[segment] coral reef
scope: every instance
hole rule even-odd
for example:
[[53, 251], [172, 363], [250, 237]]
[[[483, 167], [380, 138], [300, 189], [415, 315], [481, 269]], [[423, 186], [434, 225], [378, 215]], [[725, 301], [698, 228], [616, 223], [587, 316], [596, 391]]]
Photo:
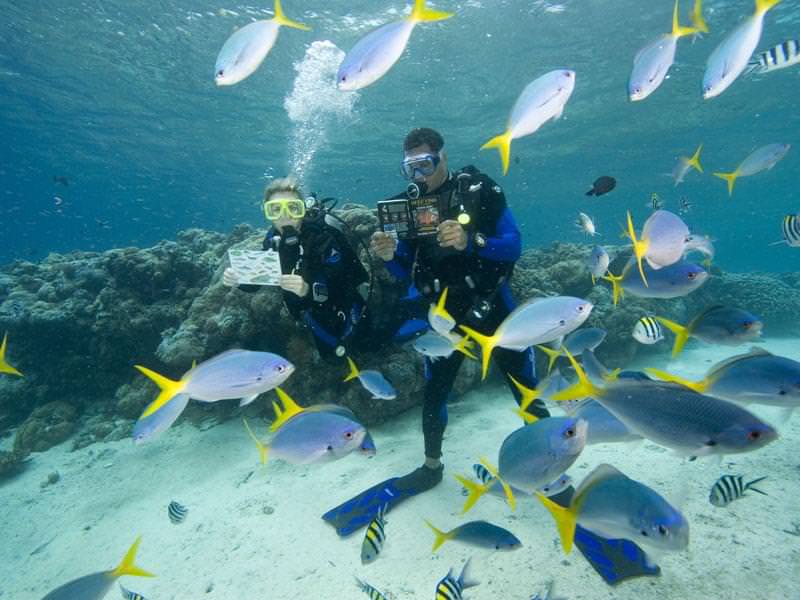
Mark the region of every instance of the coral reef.
[[[396, 385], [400, 395], [395, 402], [373, 401], [357, 382], [342, 383], [348, 371], [345, 362], [325, 363], [319, 358], [308, 330], [290, 318], [274, 288], [250, 294], [225, 287], [221, 281], [227, 249], [238, 247], [260, 248], [264, 232], [242, 224], [227, 235], [195, 229], [180, 232], [176, 241], [164, 241], [148, 249], [127, 248], [98, 253], [52, 254], [39, 263], [20, 261], [0, 267], [0, 332], [9, 331], [9, 354], [26, 377], [0, 377], [0, 431], [18, 427], [15, 451], [0, 454], [0, 473], [12, 471], [30, 451], [41, 451], [74, 435], [73, 447], [128, 436], [132, 422], [155, 395], [155, 386], [131, 368], [139, 363], [178, 379], [192, 364], [234, 347], [275, 352], [292, 360], [298, 371], [286, 384], [287, 391], [302, 405], [334, 402], [348, 405], [368, 424], [378, 423], [419, 404], [424, 383], [421, 360], [409, 347], [392, 347], [357, 358], [360, 369], [379, 368]], [[711, 303], [730, 303], [750, 310], [766, 320], [766, 334], [794, 326], [800, 309], [800, 273], [767, 274], [715, 272], [709, 282], [688, 297], [665, 301], [627, 297], [614, 309], [608, 284], [592, 285], [586, 264], [590, 246], [557, 243], [545, 248], [526, 251], [517, 266], [511, 285], [518, 300], [557, 293], [588, 298], [596, 305], [587, 325], [603, 327], [609, 332], [597, 355], [611, 366], [625, 365], [637, 352], [665, 352], [634, 343], [630, 334], [636, 321], [644, 314], [658, 314], [684, 323]], [[375, 260], [371, 306], [379, 327], [405, 289], [392, 280], [380, 261]], [[347, 203], [335, 211], [354, 237], [365, 243], [377, 225], [373, 210]], [[204, 426], [239, 412], [236, 402], [205, 404], [192, 402], [183, 417]], [[455, 386], [460, 393], [479, 383], [479, 372], [468, 360]], [[246, 410], [259, 414], [269, 410], [269, 397]], [[370, 260], [363, 247], [362, 258]]]

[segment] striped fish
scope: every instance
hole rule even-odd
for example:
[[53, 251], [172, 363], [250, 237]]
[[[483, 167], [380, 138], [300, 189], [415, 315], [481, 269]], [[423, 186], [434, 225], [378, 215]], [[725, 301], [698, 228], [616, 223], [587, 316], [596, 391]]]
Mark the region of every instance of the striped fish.
[[174, 524], [178, 524], [184, 521], [188, 512], [188, 508], [187, 508], [176, 501], [171, 501], [168, 507], [168, 514], [170, 521]]
[[146, 600], [144, 596], [133, 591], [129, 590], [120, 584], [120, 589], [122, 597], [126, 600]]
[[790, 39], [772, 48], [757, 55], [749, 64], [749, 71], [761, 74], [781, 69], [800, 63], [800, 40]]
[[382, 549], [385, 539], [385, 514], [387, 509], [387, 505], [383, 505], [376, 516], [370, 523], [366, 531], [361, 550], [361, 558], [362, 564], [368, 564], [376, 560]]
[[723, 507], [744, 496], [747, 490], [751, 490], [767, 496], [766, 493], [752, 486], [767, 478], [766, 476], [755, 479], [745, 484], [743, 480], [743, 476], [735, 475], [724, 475], [717, 480], [711, 489], [709, 500], [712, 505], [719, 507]]
[[800, 214], [798, 215], [788, 215], [784, 217], [782, 224], [782, 234], [785, 242], [791, 247], [800, 247]]
[[463, 600], [463, 590], [478, 585], [479, 582], [469, 579], [468, 569], [471, 561], [468, 559], [464, 566], [460, 575], [456, 580], [451, 567], [446, 576], [437, 583], [435, 600]]
[[632, 337], [639, 343], [650, 345], [654, 344], [664, 339], [662, 327], [654, 317], [646, 316], [638, 320], [632, 332]]
[[387, 596], [386, 596], [368, 583], [357, 578], [356, 579], [357, 584], [359, 589], [365, 592], [371, 600], [388, 600]]

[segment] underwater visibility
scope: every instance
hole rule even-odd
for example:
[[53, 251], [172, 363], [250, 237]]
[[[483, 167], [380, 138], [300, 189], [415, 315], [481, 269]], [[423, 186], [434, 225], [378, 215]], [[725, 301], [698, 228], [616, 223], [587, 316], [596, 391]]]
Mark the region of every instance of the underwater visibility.
[[208, 600], [271, 599], [472, 600], [729, 599], [800, 600], [800, 160], [800, 0], [268, 0], [261, 4], [194, 2], [42, 2], [3, 1], [0, 28], [0, 126], [3, 136], [0, 268], [0, 546], [0, 600]]

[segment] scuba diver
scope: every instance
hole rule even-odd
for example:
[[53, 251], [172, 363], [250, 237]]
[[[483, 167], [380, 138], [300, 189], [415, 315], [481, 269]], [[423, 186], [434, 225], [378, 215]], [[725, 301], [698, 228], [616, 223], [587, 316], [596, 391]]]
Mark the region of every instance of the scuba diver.
[[[280, 280], [284, 304], [294, 319], [306, 323], [312, 331], [319, 354], [325, 361], [338, 361], [352, 350], [358, 351], [365, 350], [370, 342], [367, 307], [370, 285], [370, 276], [349, 241], [324, 205], [313, 198], [305, 201], [295, 178], [275, 179], [265, 190], [263, 205], [265, 218], [273, 224], [263, 242], [263, 250], [273, 249], [279, 253], [282, 274]], [[258, 291], [263, 286], [238, 284], [235, 271], [229, 267], [223, 272], [223, 284], [248, 292]]]
[[[382, 230], [374, 233], [370, 242], [371, 250], [384, 261], [387, 268], [397, 279], [411, 282], [425, 300], [425, 307], [436, 302], [444, 290], [448, 291], [445, 308], [458, 324], [468, 325], [481, 333], [492, 334], [514, 307], [509, 284], [514, 265], [521, 253], [520, 235], [501, 188], [491, 178], [470, 166], [454, 173], [449, 171], [442, 135], [430, 128], [413, 129], [405, 138], [402, 173], [411, 182], [405, 192], [378, 204]], [[442, 440], [447, 422], [446, 403], [465, 355], [455, 351], [450, 357], [435, 361], [425, 360], [426, 381], [423, 405], [424, 464], [409, 474], [383, 482], [323, 516], [343, 535], [369, 522], [383, 504], [393, 505], [404, 499], [432, 488], [443, 479]], [[493, 352], [494, 362], [500, 367], [519, 404], [522, 396], [510, 377], [531, 388], [536, 386], [532, 349], [522, 352], [499, 348]], [[537, 417], [550, 416], [541, 401], [537, 400], [526, 409]]]

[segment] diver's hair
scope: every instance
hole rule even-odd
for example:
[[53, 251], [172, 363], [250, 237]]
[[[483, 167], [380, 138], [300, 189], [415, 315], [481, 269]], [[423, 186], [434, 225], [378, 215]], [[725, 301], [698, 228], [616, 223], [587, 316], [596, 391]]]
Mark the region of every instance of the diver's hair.
[[426, 145], [430, 147], [433, 152], [438, 152], [444, 147], [444, 140], [440, 133], [430, 128], [415, 128], [409, 132], [404, 141], [403, 150], [407, 151], [422, 145]]
[[264, 194], [264, 202], [267, 202], [275, 194], [288, 192], [296, 194], [299, 198], [303, 199], [303, 195], [299, 183], [295, 177], [291, 176], [286, 176], [288, 177], [274, 179], [266, 188]]

